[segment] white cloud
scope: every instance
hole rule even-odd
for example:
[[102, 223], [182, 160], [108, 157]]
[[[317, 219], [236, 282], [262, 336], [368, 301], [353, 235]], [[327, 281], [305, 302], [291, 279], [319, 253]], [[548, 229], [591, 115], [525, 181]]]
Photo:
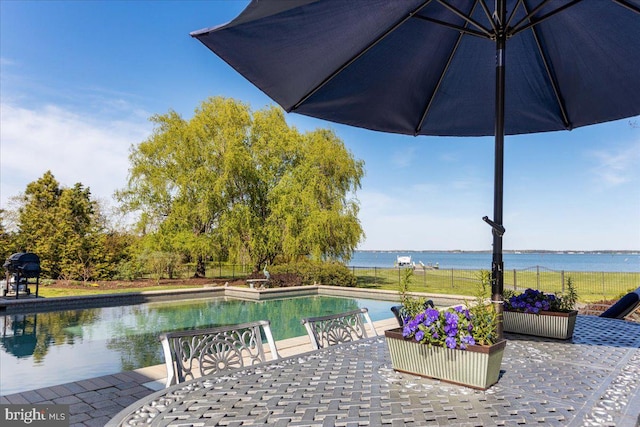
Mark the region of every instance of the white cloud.
[[27, 184], [39, 178], [49, 169], [62, 186], [70, 187], [79, 182], [90, 189], [95, 199], [109, 200], [115, 190], [125, 185], [128, 171], [128, 159], [129, 147], [144, 140], [151, 132], [151, 124], [139, 114], [132, 114], [124, 119], [104, 119], [100, 116], [79, 113], [53, 105], [31, 109], [4, 102], [0, 106], [0, 132], [1, 137], [0, 156], [0, 198], [4, 207], [8, 199], [24, 191]]
[[589, 153], [598, 163], [593, 170], [597, 183], [606, 188], [612, 187], [624, 184], [637, 178], [640, 173], [638, 167], [640, 163], [640, 139], [621, 147], [611, 147], [607, 150], [603, 150], [593, 151]]
[[11, 66], [16, 64], [16, 62], [9, 58], [4, 57], [0, 57], [0, 65], [3, 66]]
[[447, 250], [463, 249], [470, 250], [488, 249], [491, 242], [490, 230], [481, 220], [482, 206], [478, 206], [474, 201], [460, 200], [460, 194], [446, 194], [428, 186], [417, 186], [408, 191], [399, 191], [395, 194], [363, 190], [357, 194], [362, 206], [359, 217], [367, 239], [359, 244], [359, 249], [370, 250], [426, 250], [430, 249]]
[[400, 150], [394, 151], [391, 158], [391, 163], [396, 167], [402, 169], [409, 167], [412, 163], [416, 156], [417, 147], [413, 146], [407, 146]]

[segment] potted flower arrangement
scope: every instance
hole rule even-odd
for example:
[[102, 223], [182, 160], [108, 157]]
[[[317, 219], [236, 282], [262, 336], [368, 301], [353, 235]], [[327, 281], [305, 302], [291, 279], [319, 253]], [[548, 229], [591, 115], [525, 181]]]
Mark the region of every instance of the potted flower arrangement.
[[385, 331], [394, 370], [438, 379], [479, 389], [487, 389], [498, 381], [506, 340], [497, 341], [497, 316], [492, 305], [486, 304], [483, 298], [478, 297], [477, 302], [469, 307], [459, 306], [441, 310], [429, 307], [407, 317], [403, 327]]
[[527, 289], [519, 294], [506, 294], [503, 315], [503, 327], [505, 332], [524, 334], [559, 339], [568, 339], [572, 337], [578, 312], [574, 309], [577, 298], [577, 294], [570, 277], [566, 294], [558, 296], [533, 289]]

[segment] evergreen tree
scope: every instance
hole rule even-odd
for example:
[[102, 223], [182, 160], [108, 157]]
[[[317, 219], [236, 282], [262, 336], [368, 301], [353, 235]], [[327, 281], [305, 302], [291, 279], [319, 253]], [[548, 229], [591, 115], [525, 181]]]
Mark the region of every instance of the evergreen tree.
[[90, 190], [79, 183], [70, 188], [62, 188], [51, 172], [47, 171], [40, 179], [27, 185], [25, 193], [19, 198], [20, 204], [18, 211], [18, 225], [19, 231], [16, 240], [22, 250], [36, 253], [40, 258], [43, 277], [60, 278], [71, 280], [97, 278], [106, 278], [108, 270], [102, 264], [100, 270], [96, 270], [96, 261], [109, 262], [109, 257], [106, 247], [100, 245], [105, 242], [102, 218], [97, 205], [91, 198]]
[[[4, 209], [0, 209], [0, 260], [2, 263], [12, 254], [19, 251], [19, 246], [18, 246], [16, 233], [8, 230], [7, 224], [7, 216], [8, 212]], [[0, 277], [0, 278], [4, 278], [4, 271]]]
[[61, 271], [60, 237], [57, 232], [58, 225], [57, 218], [58, 204], [62, 191], [58, 182], [49, 170], [40, 179], [27, 185], [25, 192], [21, 197], [22, 206], [18, 210], [18, 243], [22, 250], [36, 253], [40, 258], [42, 275], [46, 277], [58, 278]]

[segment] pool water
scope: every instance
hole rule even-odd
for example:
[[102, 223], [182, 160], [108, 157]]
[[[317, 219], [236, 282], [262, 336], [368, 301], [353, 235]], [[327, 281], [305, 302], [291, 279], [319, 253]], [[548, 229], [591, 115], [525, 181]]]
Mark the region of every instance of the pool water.
[[4, 395], [165, 363], [158, 337], [161, 332], [210, 327], [266, 319], [270, 320], [275, 341], [307, 334], [300, 319], [304, 317], [327, 315], [367, 307], [373, 321], [392, 318], [390, 308], [394, 303], [373, 300], [317, 296], [310, 296], [257, 302], [219, 298], [197, 299], [150, 303], [145, 304], [28, 314], [12, 314], [1, 317], [2, 336], [0, 344], [0, 395]]

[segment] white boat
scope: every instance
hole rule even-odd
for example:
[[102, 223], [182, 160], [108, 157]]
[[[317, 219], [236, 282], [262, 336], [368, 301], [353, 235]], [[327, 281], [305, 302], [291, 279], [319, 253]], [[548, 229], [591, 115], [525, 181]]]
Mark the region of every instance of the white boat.
[[415, 267], [415, 262], [411, 262], [411, 256], [397, 256], [396, 266], [399, 267]]

